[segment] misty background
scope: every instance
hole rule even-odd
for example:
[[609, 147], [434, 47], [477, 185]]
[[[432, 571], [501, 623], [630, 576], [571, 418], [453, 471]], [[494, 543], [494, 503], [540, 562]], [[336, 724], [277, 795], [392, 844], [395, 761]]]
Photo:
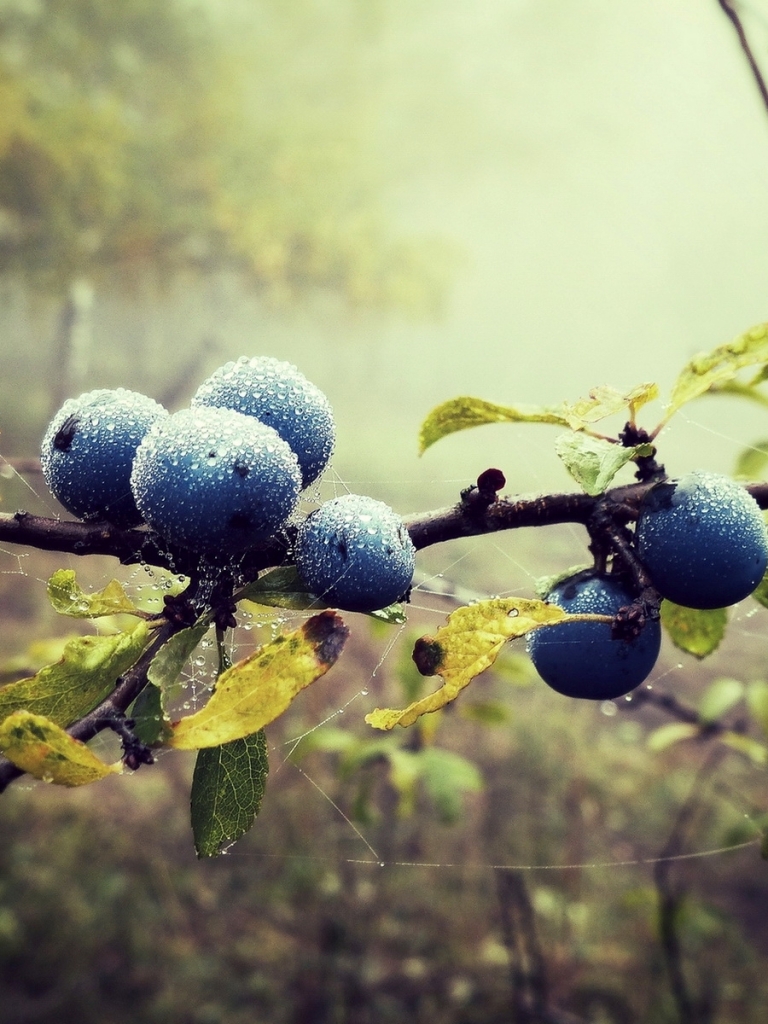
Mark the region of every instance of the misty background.
[[[554, 452], [555, 427], [499, 424], [450, 436], [418, 458], [418, 427], [434, 405], [463, 394], [503, 403], [556, 404], [606, 382], [622, 389], [657, 380], [663, 397], [686, 361], [768, 319], [768, 116], [732, 26], [716, 0], [494, 0], [474, 6], [458, 0], [0, 0], [0, 455], [9, 460], [36, 457], [46, 424], [65, 397], [98, 387], [132, 387], [180, 408], [212, 369], [245, 353], [291, 360], [330, 397], [338, 428], [337, 455], [314, 499], [348, 488], [383, 498], [404, 514], [449, 504], [490, 465], [504, 470], [508, 493], [576, 489]], [[154, 768], [64, 794], [44, 785], [14, 784], [0, 802], [0, 1001], [9, 1024], [75, 1018], [86, 1023], [271, 1024], [496, 1024], [519, 1008], [515, 963], [547, 961], [552, 1001], [592, 1024], [763, 1024], [766, 1000], [765, 868], [757, 848], [766, 827], [764, 765], [698, 739], [649, 750], [648, 739], [665, 720], [655, 709], [561, 699], [536, 682], [521, 647], [431, 725], [456, 774], [438, 792], [396, 777], [397, 756], [418, 753], [411, 729], [371, 754], [364, 713], [379, 702], [400, 703], [424, 685], [409, 659], [415, 636], [442, 623], [451, 602], [417, 591], [403, 631], [384, 633], [358, 615], [343, 663], [268, 730], [274, 766], [258, 823], [229, 856], [196, 862], [188, 828], [190, 759], [173, 753]], [[442, 573], [475, 592], [531, 595], [535, 578], [587, 559], [584, 531], [564, 527], [479, 538], [419, 552], [419, 571]], [[720, 396], [687, 405], [660, 438], [660, 458], [673, 476], [697, 467], [730, 473], [744, 445], [768, 438], [765, 408]], [[72, 628], [48, 608], [44, 583], [62, 558], [4, 548], [0, 553], [0, 649], [7, 680], [26, 672], [36, 641]], [[752, 602], [735, 609], [722, 648], [702, 663], [666, 645], [651, 683], [694, 706], [713, 680], [764, 674], [765, 612]], [[27, 483], [0, 467], [2, 510], [57, 511], [38, 475]], [[665, 905], [694, 1002], [686, 1018], [668, 980], [671, 957], [661, 941]], [[738, 4], [756, 57], [768, 69], [768, 0]], [[116, 569], [110, 559], [72, 560], [83, 583], [101, 587]], [[239, 650], [252, 649], [257, 631], [237, 630]], [[662, 413], [655, 402], [639, 418], [651, 429]], [[513, 922], [526, 908], [540, 939]], [[526, 875], [490, 866], [545, 866]], [[388, 869], [363, 861], [375, 847]]]
[[[697, 0], [621, 5], [595, 0], [540, 3], [515, 0], [469, 8], [461, 2], [423, 0], [418, 3], [293, 3], [276, 15], [269, 4], [232, 3], [211, 9], [222, 23], [220, 44], [236, 45], [242, 102], [290, 113], [282, 126], [292, 153], [305, 141], [332, 154], [315, 181], [314, 207], [364, 217], [372, 207], [385, 233], [424, 248], [391, 295], [319, 282], [281, 295], [214, 266], [202, 274], [177, 273], [155, 287], [152, 260], [146, 261], [139, 285], [125, 290], [119, 272], [95, 284], [86, 340], [70, 388], [133, 385], [161, 396], [186, 352], [191, 360], [203, 339], [209, 347], [181, 402], [216, 364], [242, 354], [266, 353], [293, 361], [332, 398], [339, 429], [336, 471], [353, 488], [364, 481], [415, 509], [454, 500], [457, 481], [470, 481], [488, 464], [504, 468], [513, 491], [571, 486], [550, 450], [552, 428], [488, 427], [449, 439], [417, 460], [418, 425], [434, 404], [463, 393], [501, 402], [553, 403], [580, 396], [601, 382], [626, 387], [656, 379], [665, 393], [684, 361], [767, 318], [768, 120], [735, 34], [716, 3]], [[6, 283], [0, 325], [4, 453], [29, 455], [49, 413], [39, 392], [50, 376], [60, 297], [23, 278], [22, 288]], [[690, 413], [718, 433], [676, 422], [662, 448], [672, 471], [695, 464], [728, 471], [737, 447], [733, 438], [761, 425], [759, 416], [721, 398]], [[765, 52], [768, 5], [756, 1], [743, 10], [757, 53]], [[25, 431], [13, 417], [16, 410], [37, 416]], [[279, 189], [291, 199], [290, 166]], [[313, 183], [298, 172], [298, 190]]]

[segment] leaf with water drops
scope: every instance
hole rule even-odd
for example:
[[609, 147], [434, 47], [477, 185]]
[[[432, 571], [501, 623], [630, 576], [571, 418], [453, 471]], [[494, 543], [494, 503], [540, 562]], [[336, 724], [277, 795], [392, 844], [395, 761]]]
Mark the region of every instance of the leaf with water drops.
[[674, 384], [665, 416], [664, 423], [685, 404], [711, 390], [720, 387], [733, 379], [740, 370], [747, 367], [768, 363], [768, 324], [759, 324], [730, 342], [717, 347], [710, 352], [697, 355], [684, 367]]
[[25, 710], [46, 716], [59, 725], [66, 726], [85, 715], [113, 690], [119, 677], [135, 663], [150, 641], [152, 632], [145, 622], [141, 621], [131, 631], [105, 636], [82, 636], [69, 641], [60, 660], [43, 668], [33, 676], [7, 685], [0, 689], [0, 721], [16, 711]]
[[620, 469], [629, 462], [643, 456], [653, 455], [654, 447], [649, 444], [643, 444], [632, 447], [624, 447], [618, 444], [582, 433], [574, 432], [558, 436], [555, 441], [555, 450], [571, 475], [589, 495], [597, 496], [604, 492]]
[[678, 648], [700, 659], [704, 658], [715, 651], [721, 642], [726, 632], [728, 612], [726, 608], [710, 609], [694, 609], [678, 605], [665, 599], [661, 605], [661, 622], [669, 637]]
[[210, 628], [210, 623], [204, 619], [194, 625], [183, 629], [171, 636], [154, 657], [147, 673], [148, 681], [160, 690], [161, 703], [164, 708], [176, 695], [174, 686], [189, 658]]
[[[440, 674], [444, 683], [439, 689], [411, 703], [404, 709], [376, 709], [365, 717], [367, 723], [378, 729], [389, 730], [397, 725], [408, 726], [416, 722], [420, 716], [440, 709], [455, 699], [473, 679], [493, 664], [506, 642], [547, 624], [585, 616], [570, 616], [559, 607], [542, 601], [513, 598], [496, 598], [457, 609], [435, 635], [422, 637], [416, 643], [412, 657], [423, 676]], [[605, 616], [591, 617], [603, 621], [611, 621]]]
[[251, 827], [260, 810], [269, 770], [266, 737], [262, 729], [252, 735], [217, 746], [198, 751], [193, 777], [191, 795], [191, 821], [196, 852], [199, 858], [218, 855], [226, 845], [238, 841]]
[[83, 591], [77, 581], [75, 571], [62, 568], [53, 574], [47, 583], [47, 592], [53, 608], [60, 614], [78, 618], [95, 618], [123, 613], [146, 617], [148, 613], [141, 610], [129, 599], [119, 581], [113, 579], [100, 591], [89, 594]]
[[85, 744], [75, 739], [48, 718], [25, 711], [17, 711], [5, 719], [0, 725], [0, 749], [8, 759], [21, 769], [36, 778], [44, 781], [72, 787], [92, 783], [122, 770], [120, 762], [109, 765], [100, 760]]
[[348, 636], [348, 628], [335, 612], [328, 610], [310, 618], [297, 630], [278, 637], [222, 673], [208, 702], [201, 710], [174, 723], [168, 742], [170, 746], [182, 749], [196, 749], [218, 746], [253, 734], [271, 722], [286, 710], [298, 693], [327, 672], [338, 659]]

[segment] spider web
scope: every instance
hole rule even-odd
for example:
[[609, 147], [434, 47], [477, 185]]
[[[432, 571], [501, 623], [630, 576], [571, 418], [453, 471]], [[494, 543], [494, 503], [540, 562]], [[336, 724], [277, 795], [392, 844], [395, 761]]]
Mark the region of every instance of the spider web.
[[[752, 826], [753, 836], [727, 845], [704, 846], [684, 852], [648, 855], [648, 845], [663, 849], [665, 833], [639, 843], [640, 851], [628, 856], [600, 857], [566, 862], [521, 860], [512, 853], [508, 859], [423, 859], [381, 852], [374, 830], [355, 818], [343, 786], [329, 785], [300, 755], [328, 728], [349, 727], [353, 718], [358, 724], [379, 700], [380, 684], [413, 636], [412, 617], [417, 619], [420, 633], [436, 629], [454, 607], [495, 596], [532, 596], [538, 579], [557, 564], [560, 569], [589, 562], [584, 531], [573, 525], [558, 527], [554, 558], [542, 558], [535, 545], [518, 543], [514, 533], [481, 537], [429, 551], [429, 567], [418, 572], [411, 598], [407, 624], [384, 627], [378, 636], [368, 638], [368, 664], [362, 677], [346, 687], [341, 701], [332, 697], [315, 720], [305, 721], [306, 712], [288, 713], [276, 736], [268, 734], [272, 784], [267, 787], [265, 806], [280, 800], [274, 782], [287, 774], [299, 779], [307, 800], [325, 809], [346, 834], [353, 848], [346, 854], [333, 847], [326, 853], [320, 838], [312, 851], [297, 854], [263, 849], [258, 819], [250, 834], [223, 853], [238, 857], [300, 859], [337, 866], [343, 863], [383, 868], [485, 871], [503, 869], [530, 872], [562, 872], [645, 867], [660, 863], [718, 857], [760, 845], [763, 836], [755, 809], [744, 806], [743, 820]], [[251, 606], [238, 612], [239, 627], [230, 640], [229, 656], [234, 662], [285, 630], [300, 624], [310, 613], [263, 610]], [[218, 653], [212, 633], [207, 634], [183, 672], [183, 695], [176, 710], [182, 714], [193, 712], [207, 699], [218, 672]], [[37, 552], [0, 547], [0, 576], [15, 576], [44, 588], [53, 561], [82, 572], [84, 560], [57, 554], [45, 559], [46, 568], [38, 573]], [[142, 564], [116, 573], [131, 595], [161, 603], [163, 595], [178, 578]], [[39, 476], [21, 475], [0, 455], [0, 478], [17, 482], [40, 513], [55, 516], [59, 512]], [[308, 507], [337, 494], [386, 489], [388, 480], [344, 480], [331, 470], [322, 485], [315, 485], [309, 494]], [[729, 635], [741, 642], [764, 639], [758, 605], [746, 601], [732, 612]], [[619, 701], [606, 701], [592, 708], [595, 732], [614, 726], [634, 700], [632, 693]], [[648, 689], [670, 685], [697, 667], [666, 657], [645, 685]], [[551, 440], [527, 437], [527, 445], [536, 452], [528, 464], [543, 464], [552, 457]], [[93, 741], [98, 753], [107, 758], [117, 756], [116, 739], [104, 734]], [[494, 564], [493, 581], [505, 578], [509, 586], [488, 589], [485, 568], [490, 557]], [[369, 629], [367, 616], [347, 616], [353, 631]], [[716, 432], [704, 424], [687, 417], [687, 426], [704, 434]], [[457, 493], [468, 481], [435, 479], [435, 486], [454, 485]], [[718, 433], [736, 452], [744, 446], [733, 437]], [[525, 702], [529, 691], [522, 688], [513, 695], [514, 702]], [[332, 695], [331, 675], [323, 694]], [[493, 771], [503, 770], [503, 761], [492, 764]], [[171, 756], [172, 751], [161, 751], [158, 760]], [[90, 625], [97, 630], [103, 628], [97, 619]], [[560, 695], [550, 694], [551, 700], [562, 701]], [[395, 491], [399, 481], [389, 481]], [[542, 475], [542, 491], [548, 487]]]

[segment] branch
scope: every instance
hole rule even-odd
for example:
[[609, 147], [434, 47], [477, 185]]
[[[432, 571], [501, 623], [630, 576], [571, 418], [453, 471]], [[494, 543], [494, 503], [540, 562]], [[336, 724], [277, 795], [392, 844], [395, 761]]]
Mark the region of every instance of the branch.
[[[637, 518], [642, 499], [654, 483], [637, 483], [611, 489], [596, 497], [581, 492], [546, 495], [502, 497], [490, 494], [484, 482], [491, 471], [484, 471], [476, 484], [464, 490], [458, 504], [406, 517], [405, 524], [417, 549], [463, 537], [476, 536], [513, 529], [571, 523], [587, 526], [598, 519], [609, 517], [620, 524]], [[0, 543], [20, 544], [39, 549], [78, 555], [103, 555], [115, 557], [123, 564], [145, 563], [190, 575], [194, 556], [180, 549], [173, 549], [146, 528], [121, 529], [105, 522], [84, 522], [42, 517], [21, 510], [14, 513], [0, 513]], [[238, 566], [241, 576], [254, 576], [261, 570], [286, 563], [293, 537], [289, 528], [285, 534], [251, 550]], [[763, 509], [768, 509], [768, 483], [747, 485], [746, 489]]]
[[768, 88], [748, 40], [740, 17], [731, 0], [718, 0], [719, 6], [732, 23], [736, 32], [743, 52], [748, 62], [762, 99], [763, 104], [768, 112]]

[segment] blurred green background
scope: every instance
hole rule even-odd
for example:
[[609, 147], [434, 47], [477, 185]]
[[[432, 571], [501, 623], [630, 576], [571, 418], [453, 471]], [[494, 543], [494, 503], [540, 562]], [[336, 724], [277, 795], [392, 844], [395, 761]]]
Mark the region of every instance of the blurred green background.
[[[418, 424], [436, 403], [463, 393], [503, 402], [558, 403], [606, 382], [622, 388], [655, 379], [666, 391], [684, 362], [768, 318], [768, 119], [735, 35], [716, 0], [617, 4], [602, 0], [499, 0], [475, 7], [453, 0], [120, 0], [1, 0], [0, 14], [0, 451], [7, 461], [36, 456], [46, 421], [65, 397], [98, 386], [135, 388], [181, 408], [204, 376], [227, 359], [260, 352], [293, 361], [330, 396], [339, 429], [334, 466], [315, 496], [360, 489], [408, 513], [448, 504], [489, 465], [502, 468], [514, 493], [571, 488], [547, 427], [492, 426], [454, 436], [417, 458]], [[76, 793], [19, 781], [0, 800], [0, 1016], [5, 1024], [58, 1021], [237, 1022], [493, 1024], [514, 1019], [537, 993], [592, 1024], [763, 1021], [767, 997], [766, 869], [758, 850], [766, 803], [765, 768], [703, 742], [649, 751], [646, 738], [664, 719], [650, 708], [577, 706], [537, 686], [518, 650], [440, 720], [437, 736], [400, 734], [376, 750], [363, 714], [413, 691], [408, 645], [452, 608], [427, 582], [416, 593], [408, 629], [379, 632], [354, 615], [352, 651], [269, 732], [273, 772], [257, 827], [224, 858], [195, 861], [186, 811], [192, 761], [173, 753], [153, 768]], [[461, 543], [422, 553], [419, 569], [477, 594], [532, 593], [535, 578], [587, 559], [581, 531], [559, 528]], [[768, 435], [765, 410], [721, 397], [687, 408], [663, 436], [660, 455], [673, 475], [695, 466], [729, 472], [743, 447]], [[68, 631], [46, 608], [44, 581], [63, 559], [8, 549], [0, 550], [0, 652], [13, 673], [34, 657], [30, 643]], [[736, 608], [726, 643], [703, 664], [666, 648], [653, 682], [693, 703], [712, 680], [764, 676], [764, 609]], [[4, 467], [2, 508], [55, 511], [39, 479]], [[768, 68], [768, 2], [739, 5], [756, 54]], [[599, 865], [706, 851], [745, 842], [753, 845], [719, 856], [617, 867]], [[74, 567], [97, 586], [118, 570], [105, 559]], [[425, 748], [455, 754], [405, 777]], [[238, 650], [247, 651], [258, 631], [239, 630]], [[497, 871], [494, 864], [546, 870]]]

